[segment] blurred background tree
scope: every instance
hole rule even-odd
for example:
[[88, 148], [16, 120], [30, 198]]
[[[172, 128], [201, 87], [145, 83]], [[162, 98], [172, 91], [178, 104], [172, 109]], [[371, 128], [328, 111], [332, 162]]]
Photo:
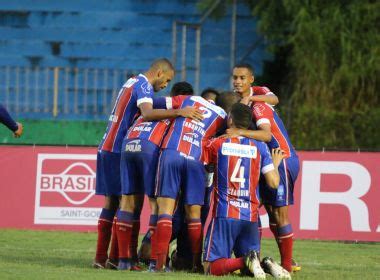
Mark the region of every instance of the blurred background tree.
[[[280, 96], [279, 110], [290, 132], [293, 144], [299, 149], [329, 148], [336, 149], [351, 148], [380, 149], [380, 131], [377, 127], [380, 123], [380, 111], [378, 98], [380, 70], [380, 2], [368, 0], [319, 0], [315, 1], [295, 0], [246, 0], [247, 6], [258, 21], [258, 31], [267, 39], [268, 51], [273, 54], [273, 60], [265, 62], [263, 74], [258, 81], [267, 85]], [[201, 0], [198, 5], [202, 10], [213, 1]], [[227, 9], [218, 9], [219, 14]], [[225, 1], [226, 6], [231, 1]]]

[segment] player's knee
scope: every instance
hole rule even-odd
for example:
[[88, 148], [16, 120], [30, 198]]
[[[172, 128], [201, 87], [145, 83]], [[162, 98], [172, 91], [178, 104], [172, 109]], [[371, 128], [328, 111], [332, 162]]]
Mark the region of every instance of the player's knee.
[[201, 206], [199, 205], [185, 205], [186, 218], [189, 220], [190, 219], [199, 219], [201, 214]]
[[162, 197], [158, 197], [160, 198], [157, 198], [158, 211], [158, 215], [166, 214], [171, 215], [173, 215], [173, 212], [175, 204], [175, 200], [171, 198]]
[[151, 214], [157, 214], [158, 212], [158, 207], [156, 199], [152, 198], [149, 198], [149, 202], [151, 211]]
[[284, 206], [282, 207], [275, 207], [273, 213], [274, 211], [274, 214], [277, 226], [281, 226], [286, 225], [290, 223], [288, 213], [288, 206]]
[[117, 196], [107, 196], [106, 195], [105, 200], [104, 208], [107, 209], [116, 211], [119, 206], [119, 204], [120, 198]]
[[133, 195], [123, 195], [121, 199], [120, 207], [122, 211], [133, 212], [135, 212], [135, 207], [136, 203]]

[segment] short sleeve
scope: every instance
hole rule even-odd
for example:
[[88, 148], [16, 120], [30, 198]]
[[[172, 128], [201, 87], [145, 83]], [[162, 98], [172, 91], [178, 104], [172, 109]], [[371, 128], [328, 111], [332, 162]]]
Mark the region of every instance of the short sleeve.
[[253, 86], [252, 89], [253, 89], [253, 93], [256, 95], [274, 95], [274, 94], [268, 87], [262, 86]]
[[271, 124], [271, 121], [269, 120], [273, 119], [273, 111], [271, 107], [263, 102], [255, 102], [255, 104], [253, 106], [253, 118], [255, 119], [257, 127], [258, 127], [263, 124]]
[[212, 138], [207, 140], [205, 141], [207, 141], [203, 146], [203, 160], [205, 164], [210, 164], [214, 163], [215, 164], [216, 162], [218, 150], [221, 145], [222, 141], [222, 139], [218, 138]]
[[156, 109], [167, 109], [167, 105], [166, 101], [167, 97], [154, 97], [153, 100], [153, 108]]
[[261, 173], [264, 174], [270, 171], [274, 170], [274, 167], [272, 158], [268, 147], [265, 143], [261, 142], [258, 142], [258, 148], [260, 152], [261, 158], [261, 164], [262, 168], [261, 169]]
[[175, 96], [171, 98], [171, 104], [173, 109], [177, 109], [180, 108], [185, 99], [189, 97], [190, 96], [184, 95], [177, 95], [179, 96]]
[[153, 89], [152, 85], [148, 82], [146, 81], [142, 81], [144, 82], [139, 82], [134, 85], [134, 91], [136, 95], [137, 99], [137, 106], [138, 106], [143, 103], [151, 103], [153, 106]]

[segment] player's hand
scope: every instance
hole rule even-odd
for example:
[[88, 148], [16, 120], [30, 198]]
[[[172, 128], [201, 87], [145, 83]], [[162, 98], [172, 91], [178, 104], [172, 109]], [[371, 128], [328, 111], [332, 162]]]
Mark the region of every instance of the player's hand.
[[18, 128], [14, 133], [14, 137], [17, 138], [18, 138], [22, 135], [23, 131], [23, 126], [22, 124], [17, 122]]
[[275, 148], [277, 149], [272, 149], [272, 152], [271, 152], [273, 163], [276, 168], [280, 165], [282, 161], [285, 157], [285, 155], [284, 151], [279, 148]]
[[179, 115], [183, 117], [192, 119], [197, 121], [201, 121], [204, 119], [202, 111], [194, 107], [189, 106], [182, 109], [179, 109]]
[[221, 138], [232, 138], [241, 136], [241, 130], [238, 128], [229, 128], [224, 132], [226, 133], [222, 135]]

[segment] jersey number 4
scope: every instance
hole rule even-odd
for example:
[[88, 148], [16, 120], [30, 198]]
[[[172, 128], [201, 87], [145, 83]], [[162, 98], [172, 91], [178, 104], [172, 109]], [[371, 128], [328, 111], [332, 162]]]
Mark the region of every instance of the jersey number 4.
[[241, 158], [239, 158], [235, 166], [231, 176], [230, 181], [236, 183], [240, 183], [240, 188], [244, 188], [245, 181], [244, 174], [245, 167], [243, 166], [241, 166], [242, 161]]

